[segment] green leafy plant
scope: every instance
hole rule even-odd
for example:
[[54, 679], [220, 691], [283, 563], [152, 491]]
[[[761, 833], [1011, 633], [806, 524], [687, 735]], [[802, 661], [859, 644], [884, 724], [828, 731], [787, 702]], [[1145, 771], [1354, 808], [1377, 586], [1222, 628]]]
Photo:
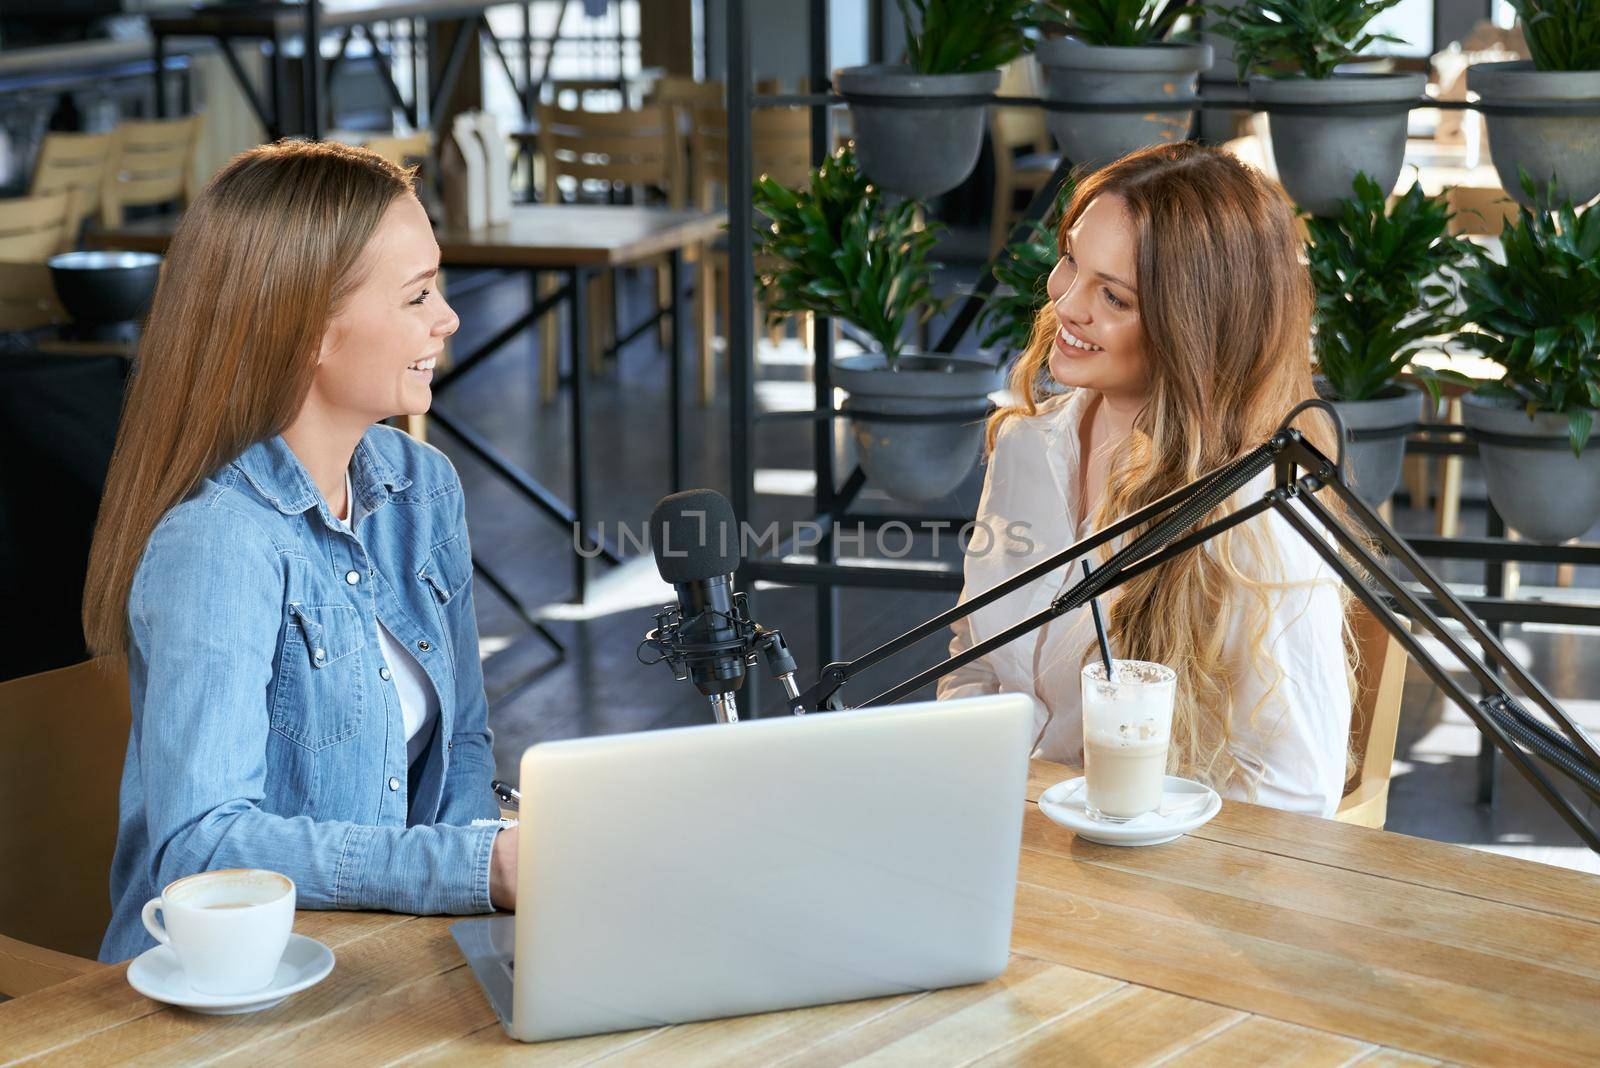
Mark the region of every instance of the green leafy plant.
[[1535, 68], [1541, 71], [1575, 71], [1600, 69], [1600, 3], [1595, 0], [1508, 0], [1521, 22]]
[[769, 220], [758, 227], [755, 254], [769, 264], [757, 273], [757, 281], [768, 293], [767, 307], [775, 318], [784, 313], [809, 311], [854, 324], [880, 346], [892, 369], [896, 364], [906, 328], [927, 319], [945, 304], [933, 296], [930, 278], [939, 264], [927, 260], [943, 227], [920, 224], [914, 200], [890, 204], [859, 170], [852, 148], [846, 144], [812, 172], [808, 186], [794, 191], [766, 176], [755, 183], [754, 207]]
[[1383, 189], [1363, 172], [1354, 179], [1354, 195], [1344, 201], [1338, 217], [1308, 217], [1307, 260], [1316, 295], [1314, 352], [1319, 373], [1326, 379], [1335, 400], [1354, 401], [1372, 399], [1382, 394], [1429, 338], [1450, 333], [1462, 324], [1449, 310], [1456, 296], [1452, 286], [1433, 278], [1439, 271], [1458, 272], [1469, 262], [1475, 249], [1469, 241], [1448, 234], [1451, 214], [1443, 201], [1426, 197], [1416, 183], [1390, 207]]
[[1041, 0], [1041, 12], [1052, 21], [1064, 25], [1067, 33], [1089, 45], [1104, 46], [1141, 46], [1168, 40], [1179, 18], [1201, 12], [1201, 6], [1180, 0]]
[[1400, 0], [1258, 0], [1235, 7], [1205, 6], [1219, 21], [1212, 30], [1235, 41], [1235, 55], [1242, 71], [1281, 77], [1301, 74], [1313, 79], [1331, 78], [1335, 68], [1357, 56], [1375, 42], [1406, 43], [1393, 35], [1368, 33], [1365, 29], [1375, 16], [1396, 5]]
[[998, 69], [1028, 50], [1030, 43], [1027, 32], [1036, 22], [1035, 0], [897, 0], [905, 25], [909, 66], [921, 74], [966, 73]]
[[1000, 345], [1007, 351], [1016, 352], [1026, 348], [1031, 339], [1033, 324], [1042, 304], [1047, 298], [1047, 282], [1060, 257], [1056, 231], [1061, 215], [1074, 190], [1075, 182], [1070, 176], [1062, 185], [1050, 210], [1043, 221], [1036, 220], [1029, 222], [1024, 236], [1008, 244], [992, 269], [998, 285], [986, 303], [978, 324], [987, 331], [979, 343], [985, 347]]
[[[1508, 220], [1501, 234], [1505, 262], [1497, 262], [1481, 250], [1461, 277], [1466, 303], [1462, 318], [1475, 325], [1459, 335], [1460, 342], [1504, 368], [1501, 381], [1476, 386], [1480, 394], [1518, 400], [1530, 414], [1540, 411], [1567, 415], [1573, 454], [1583, 451], [1593, 428], [1594, 409], [1600, 408], [1600, 210], [1577, 214], [1569, 202], [1556, 206], [1545, 200], [1538, 211], [1521, 206], [1516, 222]], [[1536, 196], [1534, 182], [1524, 172], [1521, 183], [1531, 198]]]

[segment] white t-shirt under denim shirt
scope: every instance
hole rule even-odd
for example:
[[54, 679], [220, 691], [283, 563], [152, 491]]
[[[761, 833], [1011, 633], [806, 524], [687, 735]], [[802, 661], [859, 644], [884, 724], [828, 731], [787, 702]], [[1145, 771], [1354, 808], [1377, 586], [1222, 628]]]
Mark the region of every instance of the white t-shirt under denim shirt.
[[[400, 641], [378, 619], [377, 626], [383, 658], [390, 671], [401, 710], [407, 747], [408, 765], [413, 765], [426, 749], [439, 714], [438, 696], [421, 666]], [[351, 532], [358, 519], [357, 502], [348, 469], [346, 475], [347, 508], [345, 517], [334, 516], [334, 520]]]
[[[1342, 634], [1342, 608], [1338, 579], [1281, 515], [1271, 512], [1250, 521], [1264, 525], [1291, 589], [1270, 592], [1266, 659], [1278, 668], [1266, 679], [1251, 655], [1246, 598], [1241, 598], [1226, 621], [1225, 655], [1235, 670], [1231, 748], [1235, 757], [1257, 780], [1253, 801], [1275, 808], [1332, 816], [1343, 791], [1351, 707]], [[1080, 455], [1079, 426], [1093, 392], [1076, 390], [1043, 402], [1034, 416], [1008, 418], [999, 434], [987, 470], [974, 537], [964, 562], [963, 602], [1094, 532], [1093, 520], [1075, 498]], [[1082, 766], [1081, 672], [1083, 650], [1095, 639], [1088, 608], [1079, 608], [945, 676], [937, 683], [940, 700], [996, 692], [1020, 692], [1036, 699], [1036, 757]], [[956, 622], [950, 652], [956, 654], [1046, 608], [1055, 595], [1081, 575], [1076, 561]], [[1265, 493], [1272, 479], [1269, 471], [1240, 493], [1239, 501]]]

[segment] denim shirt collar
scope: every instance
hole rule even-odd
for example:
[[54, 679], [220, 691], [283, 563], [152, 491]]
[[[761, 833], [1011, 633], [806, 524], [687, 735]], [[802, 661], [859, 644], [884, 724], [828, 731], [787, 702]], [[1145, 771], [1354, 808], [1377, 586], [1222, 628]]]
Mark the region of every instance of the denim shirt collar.
[[[254, 488], [283, 514], [298, 514], [317, 506], [327, 521], [331, 520], [321, 493], [297, 456], [279, 434], [249, 446], [233, 463]], [[350, 469], [352, 484], [365, 512], [370, 513], [387, 501], [388, 494], [409, 488], [411, 480], [400, 474], [370, 441], [373, 431], [369, 430], [357, 444]]]

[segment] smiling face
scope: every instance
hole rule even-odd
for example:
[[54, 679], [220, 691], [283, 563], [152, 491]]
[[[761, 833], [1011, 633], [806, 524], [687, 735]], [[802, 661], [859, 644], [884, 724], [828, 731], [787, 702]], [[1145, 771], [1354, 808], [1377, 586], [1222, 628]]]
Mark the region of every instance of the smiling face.
[[1122, 197], [1106, 192], [1090, 202], [1063, 238], [1060, 259], [1048, 278], [1048, 295], [1057, 318], [1057, 331], [1048, 364], [1052, 377], [1064, 386], [1094, 389], [1112, 399], [1137, 401], [1149, 392], [1149, 366], [1136, 286], [1137, 235]]
[[427, 215], [415, 196], [405, 195], [391, 203], [356, 266], [363, 279], [332, 320], [325, 335], [308, 402], [337, 417], [349, 416], [363, 426], [394, 416], [423, 414], [430, 408], [433, 367], [446, 339], [460, 326], [458, 317], [435, 288], [440, 255]]

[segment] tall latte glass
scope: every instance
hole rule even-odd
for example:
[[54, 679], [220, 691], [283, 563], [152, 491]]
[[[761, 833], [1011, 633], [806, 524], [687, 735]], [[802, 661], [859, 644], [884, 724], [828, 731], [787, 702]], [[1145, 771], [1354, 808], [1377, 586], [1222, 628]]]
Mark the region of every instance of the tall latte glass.
[[1095, 660], [1082, 670], [1082, 709], [1085, 745], [1086, 810], [1093, 819], [1122, 823], [1159, 808], [1162, 798], [1175, 694], [1175, 672], [1163, 665], [1144, 661], [1115, 660], [1116, 680], [1108, 681], [1104, 664]]

